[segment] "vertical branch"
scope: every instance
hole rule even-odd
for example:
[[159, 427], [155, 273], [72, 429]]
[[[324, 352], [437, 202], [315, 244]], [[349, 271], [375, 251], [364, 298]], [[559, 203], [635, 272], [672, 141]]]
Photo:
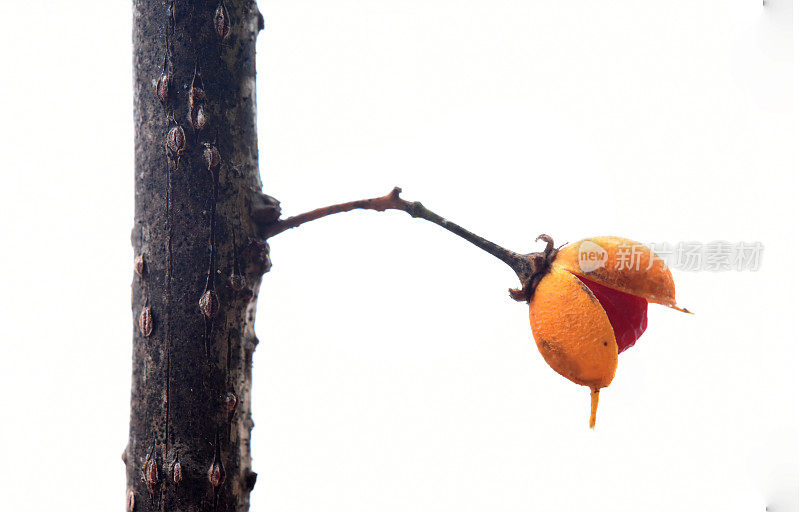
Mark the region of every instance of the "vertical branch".
[[[253, 328], [254, 296], [263, 273], [268, 269], [268, 246], [258, 243], [260, 226], [253, 220], [253, 209], [260, 197], [255, 121], [255, 39], [263, 23], [253, 0], [134, 0], [135, 222], [139, 236], [135, 254], [132, 309], [134, 322], [130, 438], [123, 458], [127, 469], [126, 506], [139, 512], [178, 510], [207, 510], [246, 511], [255, 476], [250, 467], [250, 394], [252, 351], [257, 343]], [[254, 293], [244, 293], [239, 281], [215, 279], [219, 261], [233, 261], [232, 270]]]

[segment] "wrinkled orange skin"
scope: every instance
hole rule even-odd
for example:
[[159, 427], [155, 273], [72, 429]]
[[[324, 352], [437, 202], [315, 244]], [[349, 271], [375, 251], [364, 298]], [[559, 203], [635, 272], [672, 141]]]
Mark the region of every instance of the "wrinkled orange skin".
[[[583, 277], [611, 288], [645, 298], [648, 302], [661, 304], [680, 310], [675, 301], [675, 288], [672, 276], [665, 262], [645, 245], [626, 238], [607, 236], [584, 239], [570, 244], [560, 249], [553, 264]], [[581, 247], [584, 242], [593, 243], [605, 250], [608, 256], [603, 266], [589, 272], [582, 271], [580, 261]]]
[[[529, 313], [532, 331], [539, 350], [545, 360], [555, 371], [577, 384], [589, 386], [591, 390], [591, 406], [590, 427], [594, 427], [599, 389], [608, 386], [614, 378], [617, 365], [618, 349], [613, 330], [605, 311], [593, 293], [576, 275], [608, 287], [644, 298], [648, 301], [688, 312], [676, 305], [673, 278], [664, 261], [644, 245], [625, 238], [607, 236], [585, 239], [568, 245], [560, 249], [547, 274], [541, 279], [530, 301]], [[597, 263], [597, 268], [580, 268], [581, 246], [585, 241], [594, 244], [607, 254], [606, 261]], [[622, 251], [633, 252], [639, 259], [618, 258]]]
[[589, 288], [568, 271], [554, 266], [538, 285], [531, 301], [529, 310], [532, 332], [540, 352], [548, 364], [561, 375], [578, 384], [599, 388], [608, 386], [614, 377], [617, 364], [618, 350], [613, 330], [604, 310]]

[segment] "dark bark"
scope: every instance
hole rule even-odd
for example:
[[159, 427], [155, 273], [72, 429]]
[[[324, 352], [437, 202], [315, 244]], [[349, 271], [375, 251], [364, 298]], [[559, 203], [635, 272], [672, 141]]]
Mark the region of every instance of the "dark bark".
[[132, 292], [133, 334], [133, 368], [129, 443], [123, 455], [127, 471], [127, 506], [138, 511], [246, 511], [255, 477], [250, 465], [250, 397], [252, 353], [257, 343], [252, 326], [261, 275], [269, 269], [268, 247], [263, 240], [264, 226], [278, 217], [277, 202], [262, 194], [257, 163], [255, 85], [255, 40], [263, 21], [253, 0], [193, 1], [134, 0], [135, 223], [132, 233], [135, 259]]

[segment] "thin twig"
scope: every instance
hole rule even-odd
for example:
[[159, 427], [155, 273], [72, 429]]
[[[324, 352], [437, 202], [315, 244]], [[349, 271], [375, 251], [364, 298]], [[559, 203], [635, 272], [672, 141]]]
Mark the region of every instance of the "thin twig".
[[292, 217], [276, 221], [268, 231], [266, 237], [269, 238], [308, 222], [338, 213], [360, 209], [380, 211], [395, 210], [403, 211], [416, 218], [420, 218], [438, 225], [477, 246], [510, 266], [517, 274], [523, 284], [529, 280], [534, 272], [534, 267], [531, 260], [532, 255], [515, 253], [471, 232], [424, 207], [422, 203], [406, 201], [400, 197], [401, 189], [396, 186], [390, 193], [384, 196], [332, 205], [320, 208]]

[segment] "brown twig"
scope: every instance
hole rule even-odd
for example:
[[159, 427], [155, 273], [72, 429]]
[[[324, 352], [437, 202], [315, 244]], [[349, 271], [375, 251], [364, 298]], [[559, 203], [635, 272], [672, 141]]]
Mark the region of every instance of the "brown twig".
[[276, 221], [267, 230], [266, 238], [269, 238], [308, 222], [334, 214], [360, 209], [380, 211], [393, 210], [404, 211], [413, 217], [423, 219], [438, 225], [477, 246], [505, 263], [514, 270], [523, 285], [522, 290], [512, 291], [512, 297], [518, 300], [529, 300], [532, 292], [531, 282], [535, 276], [543, 271], [543, 262], [548, 265], [552, 258], [546, 256], [552, 254], [552, 239], [544, 235], [536, 239], [543, 239], [549, 244], [545, 253], [520, 254], [509, 250], [471, 232], [424, 207], [421, 202], [411, 202], [400, 198], [401, 188], [395, 187], [390, 193], [384, 196], [332, 205], [316, 209], [299, 215]]

